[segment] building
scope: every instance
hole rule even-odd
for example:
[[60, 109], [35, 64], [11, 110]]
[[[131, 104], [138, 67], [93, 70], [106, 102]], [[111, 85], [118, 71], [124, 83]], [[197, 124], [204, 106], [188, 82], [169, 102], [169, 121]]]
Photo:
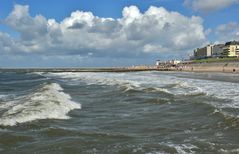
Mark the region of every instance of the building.
[[156, 62], [156, 66], [163, 66], [167, 63], [164, 61], [163, 61], [157, 60]]
[[194, 59], [200, 59], [207, 58], [212, 56], [212, 53], [213, 45], [208, 45], [202, 48], [198, 48], [194, 50]]
[[221, 54], [225, 57], [239, 57], [239, 42], [237, 41], [230, 41], [232, 42], [227, 42], [223, 48], [223, 53]]
[[217, 44], [213, 46], [212, 49], [212, 56], [215, 57], [222, 57], [223, 49], [225, 45], [223, 44]]
[[176, 59], [168, 61], [167, 60], [167, 64], [176, 65], [182, 62], [179, 60], [174, 60]]
[[178, 65], [178, 64], [182, 62], [180, 60], [176, 60], [162, 61], [158, 60], [156, 61], [156, 65], [159, 69], [159, 67], [169, 67]]

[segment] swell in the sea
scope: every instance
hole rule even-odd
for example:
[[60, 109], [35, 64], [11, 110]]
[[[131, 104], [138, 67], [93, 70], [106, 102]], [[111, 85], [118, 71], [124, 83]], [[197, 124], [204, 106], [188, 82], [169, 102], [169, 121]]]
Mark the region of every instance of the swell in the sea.
[[0, 117], [0, 125], [5, 126], [13, 126], [18, 124], [19, 123], [23, 123], [41, 119], [69, 119], [68, 112], [74, 109], [80, 109], [82, 105], [73, 101], [72, 102], [70, 95], [64, 93], [62, 88], [59, 84], [55, 83], [51, 83], [49, 84], [45, 84], [43, 85], [38, 89], [36, 91], [26, 95], [17, 97], [12, 100], [5, 102], [4, 101], [0, 103], [0, 108], [3, 112], [4, 111]]
[[[239, 93], [238, 84], [234, 83], [214, 80], [207, 80], [187, 78], [181, 78], [171, 75], [160, 73], [142, 73], [144, 74], [130, 73], [49, 73], [45, 76], [54, 78], [56, 77], [60, 79], [65, 80], [71, 84], [79, 84], [79, 82], [83, 82], [87, 85], [99, 85], [116, 86], [122, 89], [122, 92], [126, 93], [130, 92], [139, 91], [143, 92], [164, 93], [170, 95], [174, 97], [179, 97], [202, 96], [218, 100], [220, 101], [204, 102], [202, 103], [207, 103], [224, 114], [227, 112], [222, 109], [227, 108], [231, 108], [235, 109], [239, 108], [239, 97], [237, 94]], [[238, 114], [231, 116], [239, 116]], [[228, 114], [225, 115], [228, 116]]]
[[[49, 73], [45, 76], [54, 77], [59, 77], [60, 79], [64, 79], [73, 84], [78, 84], [80, 80], [80, 82], [84, 82], [88, 85], [100, 85], [117, 86], [123, 88], [126, 92], [133, 89], [136, 90], [154, 89], [156, 91], [162, 91], [174, 95], [194, 95], [203, 94], [221, 99], [229, 99], [234, 102], [230, 104], [223, 104], [226, 105], [230, 105], [235, 108], [239, 107], [239, 103], [237, 103], [239, 100], [239, 96], [236, 94], [239, 93], [238, 85], [233, 83], [209, 80], [192, 79], [184, 78], [180, 78], [170, 75], [159, 75], [149, 74], [145, 73], [144, 75], [139, 74], [121, 73], [109, 74], [111, 73]], [[218, 90], [222, 90], [219, 93]]]

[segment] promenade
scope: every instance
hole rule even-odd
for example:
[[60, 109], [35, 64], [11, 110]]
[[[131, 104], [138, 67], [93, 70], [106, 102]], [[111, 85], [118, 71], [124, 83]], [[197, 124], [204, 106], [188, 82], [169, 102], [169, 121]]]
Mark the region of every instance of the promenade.
[[194, 72], [214, 72], [231, 73], [239, 73], [239, 62], [215, 62], [211, 63], [199, 63], [187, 64], [185, 65], [181, 64], [176, 67], [171, 68], [171, 71], [177, 71]]

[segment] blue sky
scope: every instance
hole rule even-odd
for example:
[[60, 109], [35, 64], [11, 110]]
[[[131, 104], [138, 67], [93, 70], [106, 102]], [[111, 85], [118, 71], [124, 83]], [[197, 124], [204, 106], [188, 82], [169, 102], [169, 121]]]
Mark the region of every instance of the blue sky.
[[143, 64], [149, 65], [154, 63], [156, 59], [169, 59], [174, 58], [183, 59], [187, 58], [194, 48], [202, 46], [209, 43], [221, 43], [232, 40], [239, 40], [239, 0], [129, 0], [50, 0], [0, 0], [0, 55], [0, 67], [84, 67], [127, 66]]

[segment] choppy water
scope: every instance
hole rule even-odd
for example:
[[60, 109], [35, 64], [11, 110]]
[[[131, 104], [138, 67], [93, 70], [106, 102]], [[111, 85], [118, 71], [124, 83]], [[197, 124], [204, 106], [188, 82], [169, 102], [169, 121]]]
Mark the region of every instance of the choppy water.
[[124, 154], [131, 153], [145, 153], [149, 154], [162, 153], [239, 153], [239, 75], [232, 74], [188, 73], [144, 72], [137, 73], [30, 73], [26, 74], [22, 73], [0, 73], [0, 153], [20, 153], [24, 154], [29, 153], [46, 153], [96, 153], [105, 154], [120, 153]]

